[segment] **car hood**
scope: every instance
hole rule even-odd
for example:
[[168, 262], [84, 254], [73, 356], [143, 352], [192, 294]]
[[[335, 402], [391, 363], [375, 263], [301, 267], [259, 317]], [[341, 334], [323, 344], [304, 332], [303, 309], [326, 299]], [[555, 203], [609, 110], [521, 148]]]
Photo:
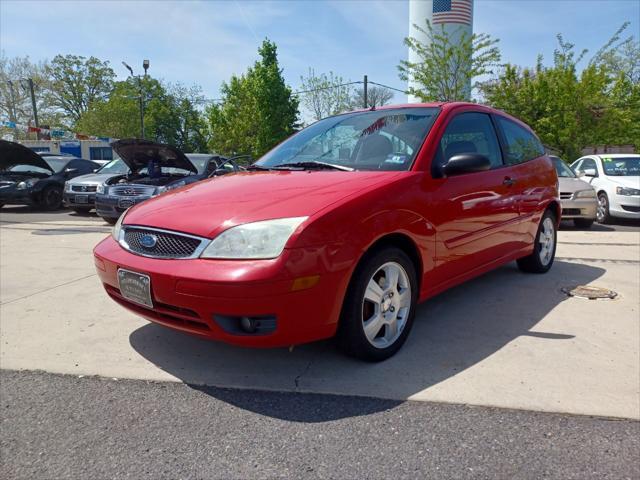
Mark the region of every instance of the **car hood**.
[[616, 184], [627, 188], [640, 189], [640, 176], [616, 176], [608, 175], [607, 178], [611, 181]]
[[153, 142], [148, 140], [136, 139], [124, 139], [111, 143], [113, 149], [121, 158], [125, 162], [132, 172], [136, 172], [148, 166], [149, 161], [152, 159], [158, 160], [162, 167], [170, 167], [188, 170], [194, 173], [198, 173], [197, 169], [184, 153], [172, 146]]
[[124, 218], [124, 223], [168, 229], [211, 238], [227, 228], [240, 224], [278, 218], [310, 216], [334, 203], [352, 195], [375, 188], [409, 172], [359, 172], [323, 171], [270, 171], [231, 174], [202, 181], [174, 191], [166, 193], [131, 209]]
[[562, 192], [568, 192], [573, 193], [582, 190], [594, 189], [589, 183], [582, 180], [578, 178], [559, 177], [559, 190]]
[[121, 176], [123, 174], [118, 174], [110, 173], [106, 174], [96, 173], [90, 173], [92, 174], [87, 174], [76, 177], [68, 181], [68, 183], [73, 184], [103, 184], [109, 179], [117, 176]]
[[33, 166], [48, 170], [54, 173], [53, 170], [41, 156], [29, 148], [14, 142], [4, 140], [0, 140], [0, 171], [5, 171], [16, 165], [26, 165]]

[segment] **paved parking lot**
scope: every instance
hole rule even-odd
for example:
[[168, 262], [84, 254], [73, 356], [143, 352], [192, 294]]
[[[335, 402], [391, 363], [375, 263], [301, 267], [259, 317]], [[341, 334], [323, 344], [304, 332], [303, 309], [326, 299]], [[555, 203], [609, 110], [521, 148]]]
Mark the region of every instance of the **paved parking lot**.
[[[467, 429], [479, 411], [441, 410], [434, 403], [416, 404], [406, 400], [503, 408], [521, 410], [523, 416], [486, 413], [484, 427], [500, 436], [499, 422], [554, 425], [558, 418], [575, 427], [570, 439], [580, 445], [566, 477], [606, 476], [614, 468], [579, 470], [590, 456], [603, 460], [599, 465], [608, 465], [601, 448], [620, 456], [618, 476], [638, 476], [631, 466], [632, 454], [621, 449], [638, 430], [638, 422], [617, 421], [599, 438], [601, 424], [575, 423], [570, 417], [542, 417], [532, 411], [632, 419], [640, 419], [640, 228], [634, 225], [602, 226], [586, 232], [568, 228], [560, 231], [557, 262], [547, 276], [523, 275], [511, 264], [421, 304], [412, 334], [400, 353], [387, 362], [372, 365], [345, 358], [337, 352], [330, 340], [293, 349], [249, 350], [201, 340], [147, 323], [117, 306], [103, 292], [94, 273], [90, 248], [111, 230], [97, 218], [66, 213], [40, 214], [18, 209], [0, 211], [0, 367], [25, 373], [5, 373], [2, 384], [5, 417], [3, 436], [28, 443], [29, 424], [39, 432], [30, 448], [41, 448], [63, 427], [61, 419], [51, 419], [39, 428], [34, 416], [41, 405], [36, 398], [57, 398], [57, 392], [78, 392], [77, 407], [90, 409], [80, 421], [92, 423], [108, 405], [98, 399], [101, 389], [109, 388], [117, 405], [140, 394], [153, 413], [166, 406], [165, 392], [181, 392], [157, 382], [180, 382], [190, 387], [181, 414], [200, 416], [207, 404], [221, 415], [238, 417], [218, 420], [233, 430], [256, 424], [258, 430], [281, 425], [336, 422], [335, 427], [365, 431], [360, 448], [373, 448], [373, 433], [364, 426], [382, 420], [389, 428], [410, 418], [418, 425], [433, 415], [445, 415], [453, 439], [457, 429]], [[611, 301], [568, 298], [560, 288], [577, 284], [603, 286], [619, 292], [619, 298]], [[527, 472], [559, 474], [560, 460], [549, 452], [549, 461]], [[405, 427], [397, 431], [402, 444], [415, 436], [428, 436], [427, 430]], [[111, 387], [80, 376], [95, 376], [134, 380]], [[477, 452], [473, 453], [499, 466], [501, 448]], [[450, 476], [470, 476], [482, 461], [458, 470], [448, 470]], [[440, 438], [424, 445], [441, 455], [449, 446]], [[436, 465], [426, 461], [414, 471], [434, 474]], [[534, 448], [520, 433], [511, 439], [519, 447]], [[305, 429], [301, 439], [311, 443], [320, 430]], [[28, 372], [36, 370], [74, 375], [76, 379]], [[227, 476], [246, 476], [247, 471], [226, 467]], [[244, 450], [239, 438], [228, 440], [228, 448]], [[566, 436], [554, 445], [560, 448], [575, 448]], [[375, 470], [351, 470], [354, 476], [375, 476]], [[102, 445], [105, 454], [126, 456], [125, 452]], [[483, 437], [476, 432], [469, 445], [481, 445]], [[14, 431], [25, 417], [26, 432]], [[495, 470], [506, 476], [518, 476], [515, 471]], [[285, 408], [297, 401], [309, 408]], [[186, 472], [178, 468], [166, 470], [176, 476]], [[252, 443], [252, 450], [264, 454], [263, 448]], [[38, 470], [24, 469], [25, 479]], [[258, 458], [257, 465], [265, 467], [267, 460]], [[143, 432], [159, 426], [141, 425]], [[67, 411], [69, 421], [80, 415]], [[164, 448], [175, 447], [175, 443], [164, 441]], [[46, 410], [55, 416], [56, 409], [48, 406]], [[158, 422], [170, 420], [154, 414]], [[402, 459], [416, 458], [415, 451]], [[232, 454], [220, 456], [231, 462]]]

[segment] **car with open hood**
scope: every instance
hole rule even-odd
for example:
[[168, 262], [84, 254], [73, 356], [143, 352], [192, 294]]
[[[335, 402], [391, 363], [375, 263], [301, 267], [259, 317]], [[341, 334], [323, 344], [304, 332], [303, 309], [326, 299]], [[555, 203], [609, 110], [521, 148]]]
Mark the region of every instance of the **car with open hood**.
[[240, 170], [233, 160], [214, 154], [184, 153], [175, 147], [141, 139], [124, 139], [112, 143], [113, 150], [128, 167], [128, 172], [110, 178], [97, 187], [95, 206], [98, 215], [110, 223], [115, 223], [122, 213], [128, 208], [167, 191], [193, 183], [213, 175], [218, 175]]
[[95, 208], [95, 197], [99, 186], [103, 186], [108, 180], [117, 176], [129, 173], [129, 167], [119, 158], [115, 158], [99, 168], [96, 172], [76, 177], [66, 182], [64, 192], [64, 205], [79, 213], [86, 213]]
[[18, 143], [4, 140], [0, 140], [0, 206], [8, 204], [13, 205], [30, 205], [49, 210], [55, 210], [61, 207], [63, 199], [64, 182], [68, 180], [97, 170], [100, 166], [92, 161], [66, 156], [49, 155], [44, 158], [29, 148]]
[[472, 103], [434, 103], [384, 107], [347, 113], [323, 119], [302, 130], [268, 152], [246, 172], [206, 180], [166, 193], [129, 209], [116, 223], [112, 234], [93, 249], [97, 273], [108, 295], [122, 306], [154, 322], [202, 337], [250, 347], [290, 346], [335, 336], [345, 353], [374, 362], [390, 357], [401, 347], [410, 332], [418, 302], [515, 259], [523, 272], [545, 273], [553, 265], [560, 212], [556, 172], [539, 139], [528, 126], [503, 112]]
[[596, 212], [598, 204], [595, 189], [588, 183], [579, 178], [571, 168], [559, 157], [550, 155], [557, 172], [559, 183], [559, 193], [561, 201], [562, 215], [562, 220], [572, 220], [575, 226], [579, 228], [590, 228], [596, 218]]

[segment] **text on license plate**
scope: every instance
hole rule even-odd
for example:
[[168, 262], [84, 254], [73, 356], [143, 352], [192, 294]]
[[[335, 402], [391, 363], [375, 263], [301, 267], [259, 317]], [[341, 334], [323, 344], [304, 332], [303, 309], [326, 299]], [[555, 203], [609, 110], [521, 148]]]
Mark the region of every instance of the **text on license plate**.
[[118, 269], [118, 282], [120, 291], [123, 297], [135, 303], [152, 308], [153, 304], [151, 296], [151, 281], [149, 276], [124, 269]]

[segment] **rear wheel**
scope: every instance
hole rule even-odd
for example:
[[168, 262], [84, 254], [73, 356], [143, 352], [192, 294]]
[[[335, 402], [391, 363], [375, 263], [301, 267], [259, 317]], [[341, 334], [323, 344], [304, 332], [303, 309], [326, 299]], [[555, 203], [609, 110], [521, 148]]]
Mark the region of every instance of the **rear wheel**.
[[535, 240], [533, 253], [529, 256], [518, 259], [517, 263], [520, 270], [530, 273], [546, 273], [551, 267], [554, 261], [556, 248], [557, 236], [557, 229], [556, 218], [549, 209], [544, 214], [541, 220]]
[[44, 189], [41, 195], [40, 201], [39, 205], [44, 209], [48, 211], [52, 211], [57, 210], [61, 207], [63, 198], [62, 189], [59, 187], [53, 186], [49, 186]]
[[588, 219], [576, 218], [578, 219], [574, 219], [574, 225], [578, 228], [588, 229], [591, 228], [591, 227], [594, 222], [592, 219]]
[[605, 192], [601, 192], [598, 196], [598, 204], [596, 216], [597, 221], [602, 224], [606, 224], [611, 223], [611, 217], [609, 207], [609, 203], [607, 194]]
[[368, 361], [382, 361], [394, 355], [401, 347], [409, 334], [414, 318], [418, 295], [418, 286], [416, 268], [408, 256], [400, 249], [393, 247], [386, 247], [365, 258], [355, 271], [343, 307], [337, 341], [340, 347], [346, 354]]

